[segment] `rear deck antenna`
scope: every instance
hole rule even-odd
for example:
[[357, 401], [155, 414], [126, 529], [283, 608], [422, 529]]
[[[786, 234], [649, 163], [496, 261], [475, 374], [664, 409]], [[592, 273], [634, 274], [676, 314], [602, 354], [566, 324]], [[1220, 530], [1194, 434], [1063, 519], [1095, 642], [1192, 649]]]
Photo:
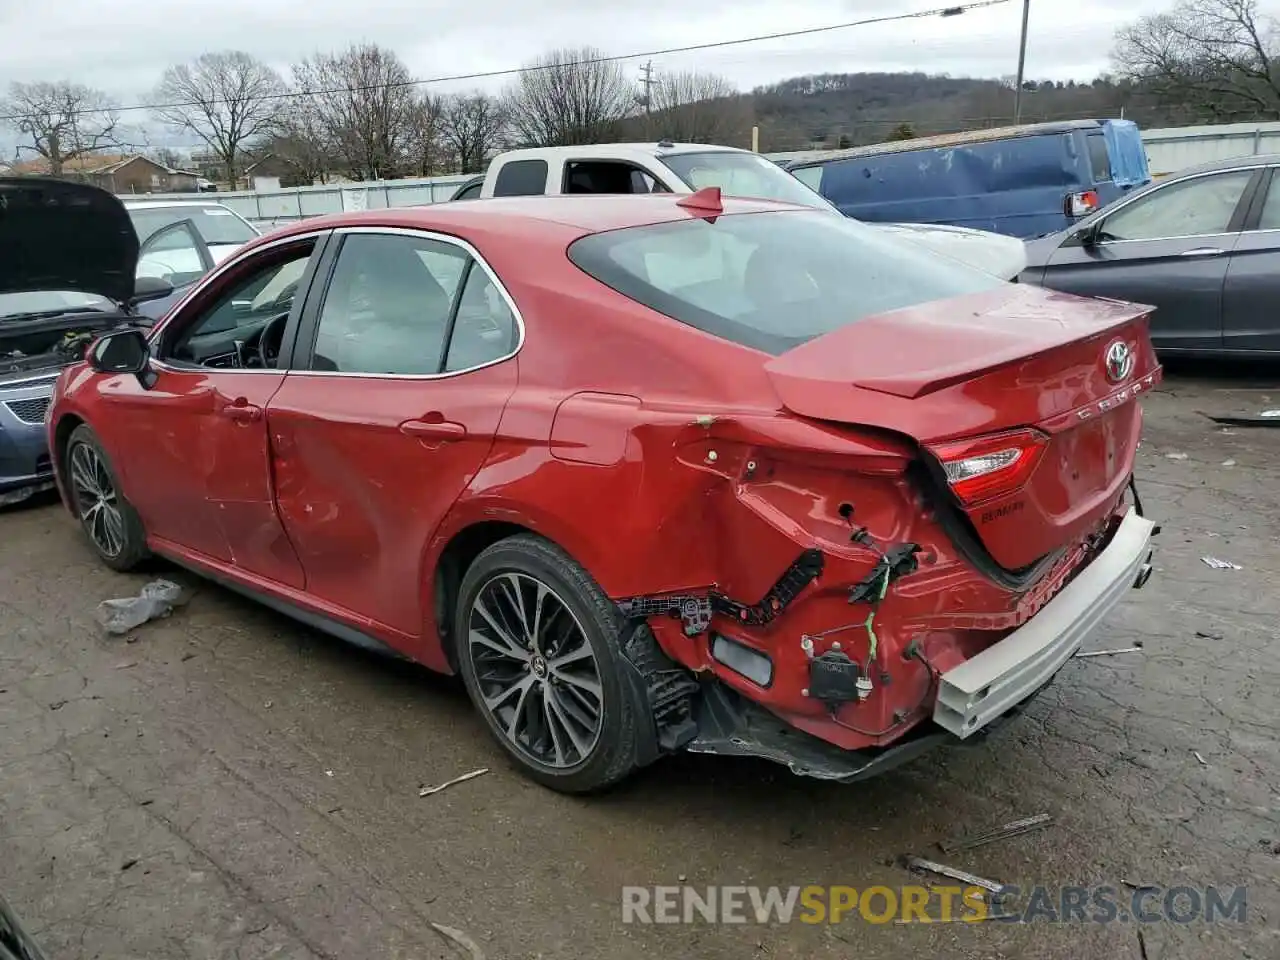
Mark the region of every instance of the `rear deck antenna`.
[[714, 217], [723, 214], [724, 210], [721, 198], [721, 189], [717, 186], [708, 186], [693, 193], [678, 201], [676, 205], [694, 212]]

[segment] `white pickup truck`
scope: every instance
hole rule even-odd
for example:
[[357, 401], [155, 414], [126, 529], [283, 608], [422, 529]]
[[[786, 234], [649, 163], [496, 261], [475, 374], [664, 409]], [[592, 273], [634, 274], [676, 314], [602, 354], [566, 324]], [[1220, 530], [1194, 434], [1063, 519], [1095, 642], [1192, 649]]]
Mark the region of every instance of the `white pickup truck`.
[[[817, 192], [760, 154], [731, 147], [663, 141], [656, 143], [622, 143], [522, 149], [501, 153], [491, 161], [486, 173], [461, 185], [449, 202], [497, 197], [575, 194], [628, 194], [662, 192], [688, 194], [708, 186], [719, 187], [725, 195], [775, 200], [811, 206], [840, 216], [839, 212]], [[921, 224], [875, 224], [871, 225], [926, 246], [932, 250], [1012, 281], [1027, 264], [1024, 241], [998, 234], [952, 226]]]

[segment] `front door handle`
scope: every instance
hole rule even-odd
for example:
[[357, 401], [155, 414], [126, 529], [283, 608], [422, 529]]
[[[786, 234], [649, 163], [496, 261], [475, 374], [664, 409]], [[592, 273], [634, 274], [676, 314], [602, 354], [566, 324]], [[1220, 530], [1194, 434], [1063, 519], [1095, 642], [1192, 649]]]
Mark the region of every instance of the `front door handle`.
[[407, 420], [401, 424], [399, 428], [402, 433], [420, 439], [451, 440], [459, 440], [465, 438], [467, 431], [463, 424], [434, 418], [424, 418]]
[[1226, 252], [1222, 249], [1210, 247], [1202, 247], [1184, 251], [1178, 255], [1183, 257], [1201, 257], [1220, 256]]
[[243, 398], [238, 398], [233, 402], [222, 407], [222, 415], [236, 422], [247, 423], [258, 421], [262, 415], [262, 409], [255, 405], [250, 404]]

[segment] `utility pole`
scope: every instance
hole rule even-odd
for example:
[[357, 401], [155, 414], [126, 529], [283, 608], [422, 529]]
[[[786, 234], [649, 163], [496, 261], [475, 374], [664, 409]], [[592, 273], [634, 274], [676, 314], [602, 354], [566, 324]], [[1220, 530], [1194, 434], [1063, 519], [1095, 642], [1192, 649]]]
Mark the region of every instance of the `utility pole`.
[[1030, 0], [1024, 0], [1016, 84], [1015, 91], [1014, 120], [1015, 126], [1021, 122], [1021, 105], [1023, 89], [1025, 61], [1028, 36], [1028, 27]]
[[650, 60], [643, 65], [641, 69], [642, 76], [641, 83], [644, 89], [643, 100], [642, 100], [645, 110], [645, 139], [651, 139], [651, 105], [652, 101], [651, 86], [654, 81], [652, 75], [652, 61]]

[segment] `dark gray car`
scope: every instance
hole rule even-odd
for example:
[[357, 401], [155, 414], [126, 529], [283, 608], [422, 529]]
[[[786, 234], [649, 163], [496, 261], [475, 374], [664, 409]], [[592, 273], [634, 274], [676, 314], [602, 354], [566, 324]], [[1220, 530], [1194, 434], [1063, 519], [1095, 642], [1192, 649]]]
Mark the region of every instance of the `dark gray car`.
[[1027, 242], [1028, 266], [1019, 279], [1074, 294], [1105, 297], [1154, 305], [1151, 338], [1160, 353], [1196, 355], [1280, 353], [1280, 155], [1246, 157], [1196, 166], [1141, 188], [1066, 230]]

